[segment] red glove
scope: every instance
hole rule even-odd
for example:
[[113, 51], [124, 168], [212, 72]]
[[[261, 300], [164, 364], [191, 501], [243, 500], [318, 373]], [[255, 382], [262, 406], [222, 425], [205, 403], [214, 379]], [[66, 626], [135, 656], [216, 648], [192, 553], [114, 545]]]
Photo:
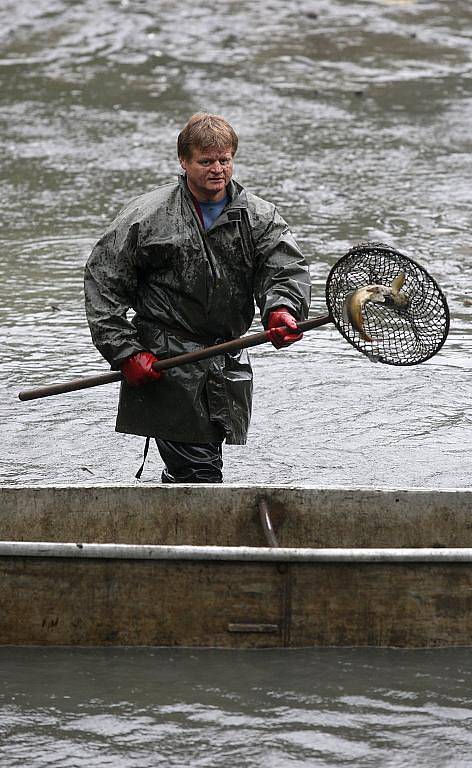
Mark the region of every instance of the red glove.
[[[303, 333], [298, 330], [297, 322], [291, 313], [287, 308], [281, 307], [270, 312], [268, 319], [268, 336], [271, 342], [277, 349], [288, 346], [302, 338]], [[280, 327], [281, 326], [286, 326], [286, 328]]]
[[158, 361], [158, 358], [148, 351], [145, 351], [134, 354], [122, 363], [121, 370], [128, 384], [132, 386], [136, 386], [159, 380], [162, 375], [162, 371], [156, 371], [152, 368], [152, 364]]

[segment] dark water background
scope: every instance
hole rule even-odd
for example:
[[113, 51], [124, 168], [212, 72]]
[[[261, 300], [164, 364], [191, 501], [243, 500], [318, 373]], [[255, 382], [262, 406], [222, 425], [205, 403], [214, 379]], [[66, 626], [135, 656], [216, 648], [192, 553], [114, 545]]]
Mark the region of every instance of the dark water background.
[[[2, 481], [9, 484], [130, 482], [140, 461], [141, 439], [113, 434], [117, 392], [115, 385], [28, 404], [16, 400], [20, 389], [108, 369], [90, 343], [82, 305], [82, 270], [89, 251], [115, 213], [130, 198], [172, 178], [176, 173], [175, 137], [191, 113], [204, 109], [226, 115], [241, 137], [235, 175], [247, 188], [277, 203], [311, 262], [314, 314], [324, 310], [324, 285], [331, 265], [359, 240], [385, 240], [425, 265], [446, 292], [452, 313], [451, 334], [440, 356], [414, 369], [399, 369], [368, 363], [329, 326], [311, 333], [291, 349], [277, 352], [265, 346], [252, 353], [256, 386], [253, 422], [248, 446], [226, 448], [226, 482], [363, 486], [471, 487], [470, 388], [472, 237], [471, 230], [472, 6], [468, 0], [311, 0], [222, 0], [206, 3], [127, 0], [4, 0], [0, 4], [0, 150], [2, 166], [2, 202], [0, 208], [0, 341], [2, 352]], [[271, 766], [467, 766], [471, 765], [470, 651], [317, 650], [245, 653], [154, 650], [0, 649], [0, 766], [17, 766]], [[145, 470], [144, 483], [157, 480], [161, 465], [154, 455]]]

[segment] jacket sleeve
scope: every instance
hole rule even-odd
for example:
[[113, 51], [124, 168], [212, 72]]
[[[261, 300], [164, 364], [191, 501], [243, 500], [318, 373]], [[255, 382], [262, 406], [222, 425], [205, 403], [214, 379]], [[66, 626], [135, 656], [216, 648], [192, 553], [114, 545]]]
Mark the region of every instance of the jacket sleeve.
[[310, 304], [311, 288], [309, 269], [301, 252], [287, 224], [274, 207], [272, 207], [272, 214], [262, 233], [255, 236], [255, 244], [256, 258], [258, 264], [255, 282], [255, 299], [260, 310], [262, 323], [266, 327], [269, 312], [277, 307], [284, 306], [291, 310], [297, 320], [307, 319]]
[[106, 233], [95, 246], [86, 264], [84, 280], [85, 304], [86, 314], [93, 342], [102, 355], [110, 364], [113, 369], [118, 369], [124, 360], [135, 353], [144, 350], [138, 340], [136, 328], [127, 318], [127, 311], [134, 306], [137, 287], [136, 249], [139, 227], [138, 223], [130, 224], [129, 217], [127, 221], [118, 220], [118, 224]]

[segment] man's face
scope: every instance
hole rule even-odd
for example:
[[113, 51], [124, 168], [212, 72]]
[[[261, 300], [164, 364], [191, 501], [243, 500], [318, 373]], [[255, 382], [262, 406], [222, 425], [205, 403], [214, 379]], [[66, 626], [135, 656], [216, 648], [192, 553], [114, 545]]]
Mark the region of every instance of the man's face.
[[181, 166], [186, 172], [188, 186], [193, 195], [200, 201], [219, 201], [225, 197], [227, 185], [231, 179], [233, 171], [233, 156], [231, 146], [225, 149], [209, 148], [203, 150], [194, 147], [191, 160], [180, 159]]

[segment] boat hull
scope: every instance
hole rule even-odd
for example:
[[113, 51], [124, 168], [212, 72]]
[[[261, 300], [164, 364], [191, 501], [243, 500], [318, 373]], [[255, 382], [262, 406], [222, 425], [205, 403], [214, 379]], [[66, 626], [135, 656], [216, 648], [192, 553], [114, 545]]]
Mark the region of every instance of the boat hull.
[[[430, 647], [472, 644], [472, 548], [472, 534], [468, 515], [472, 493], [466, 490], [436, 491], [189, 486], [171, 487], [148, 486], [7, 488], [0, 489], [1, 518], [0, 537], [5, 544], [0, 550], [0, 644], [79, 645], [139, 645], [256, 648], [323, 646], [367, 646]], [[259, 514], [260, 499], [266, 500], [280, 548], [268, 548]], [[393, 551], [392, 558], [382, 561], [381, 554]], [[464, 554], [454, 562], [454, 552]], [[442, 555], [452, 551], [452, 560]]]

